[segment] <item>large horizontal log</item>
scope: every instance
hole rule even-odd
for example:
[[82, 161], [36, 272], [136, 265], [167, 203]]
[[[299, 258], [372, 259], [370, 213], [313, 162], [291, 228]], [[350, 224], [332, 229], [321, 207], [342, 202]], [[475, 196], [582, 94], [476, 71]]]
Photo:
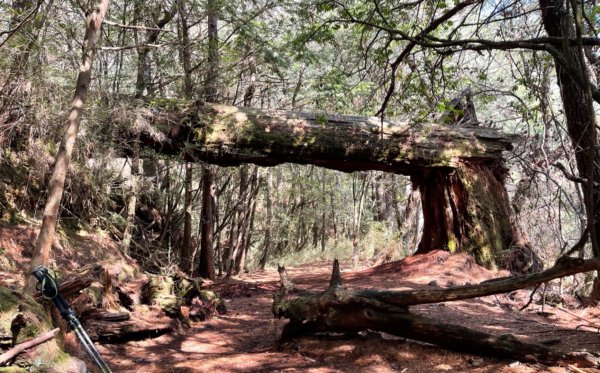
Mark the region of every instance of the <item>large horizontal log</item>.
[[113, 112], [112, 121], [123, 125], [138, 133], [143, 144], [162, 153], [178, 155], [189, 161], [199, 160], [226, 166], [251, 163], [267, 166], [288, 162], [315, 165], [345, 171], [368, 170], [380, 170], [397, 173], [412, 174], [422, 167], [454, 167], [460, 159], [484, 158], [499, 159], [503, 151], [511, 149], [516, 136], [502, 133], [494, 129], [476, 126], [468, 127], [447, 126], [436, 124], [381, 121], [381, 118], [319, 113], [308, 113], [277, 110], [268, 110], [195, 102], [170, 102], [134, 108], [127, 104]]
[[[301, 335], [318, 332], [356, 332], [369, 329], [435, 344], [449, 349], [478, 354], [517, 359], [521, 361], [540, 362], [548, 364], [565, 363], [574, 363], [581, 366], [594, 366], [595, 362], [587, 357], [563, 352], [541, 345], [524, 342], [511, 335], [493, 335], [457, 325], [448, 324], [410, 313], [404, 302], [397, 301], [402, 293], [410, 295], [410, 292], [396, 292], [397, 299], [370, 296], [377, 291], [367, 293], [343, 288], [337, 260], [335, 261], [330, 284], [325, 291], [318, 293], [300, 292], [292, 285], [292, 291], [284, 285], [275, 296], [273, 304], [273, 312], [276, 317], [283, 317], [290, 320], [283, 329], [282, 341]], [[282, 285], [291, 283], [286, 279], [285, 271], [280, 271]]]

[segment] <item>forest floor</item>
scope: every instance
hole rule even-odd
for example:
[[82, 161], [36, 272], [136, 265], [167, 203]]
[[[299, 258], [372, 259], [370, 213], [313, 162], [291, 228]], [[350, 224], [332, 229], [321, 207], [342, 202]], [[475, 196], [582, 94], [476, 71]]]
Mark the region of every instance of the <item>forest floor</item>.
[[[271, 310], [272, 297], [279, 287], [277, 270], [270, 269], [262, 272], [247, 273], [237, 278], [217, 280], [213, 287], [225, 300], [228, 310], [227, 314], [217, 315], [205, 322], [192, 322], [190, 328], [182, 327], [176, 332], [154, 338], [117, 344], [99, 344], [98, 349], [115, 372], [429, 372], [600, 372], [595, 370], [572, 367], [551, 367], [452, 352], [438, 347], [377, 332], [367, 332], [356, 335], [306, 336], [281, 345], [277, 342], [286, 321], [274, 319]], [[528, 342], [543, 343], [565, 351], [600, 351], [600, 307], [582, 307], [565, 296], [560, 306], [546, 305], [542, 314], [540, 304], [534, 301], [525, 311], [518, 311], [529, 300], [531, 289], [494, 296], [413, 307], [413, 311], [444, 322], [467, 326], [495, 334], [512, 334]], [[453, 255], [440, 251], [370, 268], [350, 268], [349, 263], [341, 263], [343, 284], [350, 288], [403, 289], [476, 283], [507, 274], [489, 271], [475, 264], [472, 258], [463, 254]], [[0, 259], [10, 262], [13, 270], [24, 269], [34, 233], [30, 228], [0, 229]], [[77, 267], [90, 261], [103, 259], [114, 247], [108, 239], [100, 237], [80, 237], [79, 245], [65, 245], [63, 255], [55, 260], [65, 266]], [[325, 289], [329, 281], [331, 262], [319, 262], [286, 269], [292, 281], [301, 288], [317, 291]], [[17, 287], [23, 280], [3, 269], [0, 264], [0, 286]], [[93, 368], [73, 338], [67, 337], [66, 343], [71, 352], [88, 362], [88, 367]]]

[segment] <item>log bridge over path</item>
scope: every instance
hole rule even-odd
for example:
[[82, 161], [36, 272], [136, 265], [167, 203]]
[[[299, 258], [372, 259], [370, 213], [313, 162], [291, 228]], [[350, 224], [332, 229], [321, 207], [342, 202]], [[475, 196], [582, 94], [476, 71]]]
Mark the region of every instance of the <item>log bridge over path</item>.
[[[491, 267], [505, 264], [506, 251], [515, 249], [529, 254], [526, 241], [513, 220], [504, 181], [506, 171], [501, 152], [511, 149], [516, 136], [476, 125], [456, 126], [427, 123], [392, 122], [373, 117], [268, 110], [213, 104], [196, 101], [162, 101], [150, 104], [126, 103], [114, 110], [111, 121], [127, 129], [128, 136], [138, 136], [143, 145], [162, 153], [180, 157], [188, 161], [202, 161], [228, 167], [248, 162], [267, 167], [287, 162], [314, 165], [349, 172], [367, 170], [377, 170], [410, 176], [414, 188], [419, 189], [424, 213], [424, 230], [417, 253], [439, 249], [469, 252], [481, 264]], [[525, 271], [532, 268], [531, 262], [525, 258], [513, 268]]]

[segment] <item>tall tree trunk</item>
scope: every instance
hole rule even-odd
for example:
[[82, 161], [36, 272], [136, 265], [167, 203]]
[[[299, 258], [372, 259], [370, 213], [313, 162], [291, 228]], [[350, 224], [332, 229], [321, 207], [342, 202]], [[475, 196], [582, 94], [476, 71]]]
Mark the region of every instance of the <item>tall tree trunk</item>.
[[[200, 261], [200, 272], [202, 277], [215, 279], [214, 260], [213, 236], [214, 234], [215, 188], [214, 181], [215, 176], [212, 166], [205, 165], [203, 175], [203, 194], [202, 217], [202, 231]], [[205, 100], [211, 102], [217, 102], [218, 98], [218, 82], [219, 60], [218, 44], [219, 44], [217, 23], [218, 23], [217, 7], [218, 5], [216, 0], [208, 0], [207, 7], [208, 17], [207, 21], [208, 25], [208, 68], [204, 94]]]
[[[36, 241], [29, 273], [39, 265], [48, 264], [51, 246], [54, 239], [60, 205], [64, 188], [65, 180], [80, 124], [84, 105], [90, 87], [93, 62], [102, 24], [108, 8], [109, 0], [101, 0], [97, 7], [88, 13], [86, 20], [86, 31], [83, 44], [83, 57], [76, 85], [75, 92], [67, 122], [67, 128], [57, 154], [53, 172], [49, 184], [49, 190], [40, 231]], [[24, 289], [30, 293], [35, 292], [36, 280], [29, 275]]]
[[267, 185], [265, 190], [266, 208], [267, 217], [266, 217], [264, 238], [263, 251], [259, 264], [259, 269], [264, 270], [269, 257], [270, 250], [271, 246], [271, 231], [273, 219], [272, 202], [272, 198], [271, 193], [273, 185], [273, 178], [270, 169], [267, 173]]
[[205, 84], [205, 92], [204, 96], [207, 102], [218, 102], [219, 96], [218, 88], [219, 74], [219, 49], [218, 26], [218, 4], [217, 0], [208, 0], [207, 4], [208, 48], [208, 67]]
[[192, 56], [188, 22], [189, 12], [186, 8], [186, 2], [183, 0], [179, 0], [178, 5], [179, 20], [178, 27], [178, 35], [181, 42], [181, 46], [179, 50], [180, 54], [180, 58], [184, 74], [184, 87], [183, 87], [185, 96], [190, 99], [193, 97], [194, 92], [194, 88], [192, 80], [192, 62], [191, 64]]
[[255, 167], [254, 174], [253, 172], [252, 190], [249, 196], [248, 206], [249, 216], [245, 218], [242, 240], [243, 244], [238, 253], [236, 260], [235, 270], [237, 275], [238, 274], [245, 270], [245, 264], [248, 251], [251, 243], [252, 231], [254, 225], [254, 221], [256, 209], [256, 197], [258, 193], [260, 184], [260, 179], [258, 176], [258, 167]]
[[352, 262], [355, 267], [358, 263], [358, 247], [360, 240], [360, 231], [362, 223], [364, 202], [367, 189], [369, 183], [368, 180], [369, 173], [363, 173], [360, 178], [359, 185], [357, 185], [357, 179], [353, 180], [353, 204], [352, 239]]
[[393, 231], [393, 201], [391, 184], [393, 183], [393, 175], [384, 173], [381, 173], [373, 179], [376, 205], [376, 220], [385, 223], [388, 232]]
[[193, 200], [192, 196], [193, 170], [193, 163], [187, 161], [185, 165], [184, 196], [184, 220], [183, 239], [180, 258], [181, 262], [181, 270], [185, 273], [190, 273], [192, 270], [191, 266], [193, 254], [192, 239], [192, 204]]
[[[161, 31], [173, 18], [176, 13], [178, 3], [174, 2], [171, 9], [166, 11], [160, 8], [150, 12], [149, 16], [152, 18], [153, 22], [147, 22], [147, 26], [151, 27], [151, 30], [146, 31], [146, 37], [144, 41], [139, 41], [137, 30], [135, 32], [138, 56], [137, 72], [135, 97], [140, 98], [153, 93], [152, 80], [152, 70], [150, 62], [150, 53], [151, 49], [148, 45], [156, 43], [160, 35]], [[145, 2], [140, 0], [136, 0], [134, 4], [134, 12], [137, 17], [145, 13]], [[158, 18], [162, 12], [162, 18]]]
[[[185, 273], [191, 273], [194, 269], [192, 269], [194, 249], [192, 246], [192, 210], [193, 198], [192, 194], [193, 184], [193, 164], [187, 161], [186, 166], [184, 185], [185, 184], [184, 204], [183, 208], [184, 212], [184, 219], [183, 240], [180, 255], [180, 268]], [[193, 99], [193, 87], [191, 73], [192, 73], [191, 62], [191, 47], [189, 38], [188, 15], [184, 1], [178, 0], [178, 7], [179, 12], [178, 33], [182, 44], [180, 48], [180, 58], [184, 74], [184, 80], [183, 95], [188, 99]]]
[[202, 193], [203, 199], [201, 217], [201, 242], [199, 266], [199, 276], [213, 280], [215, 279], [214, 253], [213, 246], [214, 216], [214, 212], [213, 208], [214, 204], [216, 189], [214, 178], [214, 174], [210, 165], [205, 165], [203, 173], [203, 189]]
[[123, 235], [123, 240], [121, 244], [121, 248], [124, 254], [129, 255], [129, 250], [132, 240], [135, 227], [135, 223], [137, 199], [139, 187], [138, 180], [140, 174], [139, 143], [139, 136], [134, 140], [133, 147], [133, 154], [131, 160], [129, 183], [126, 200], [126, 223]]
[[[561, 92], [568, 133], [572, 143], [580, 176], [587, 178], [587, 183], [582, 184], [588, 222], [588, 229], [592, 245], [592, 249], [594, 257], [600, 257], [600, 189], [594, 184], [600, 182], [600, 149], [598, 145], [596, 120], [589, 81], [588, 71], [584, 60], [582, 46], [563, 42], [562, 53], [562, 61], [555, 60], [558, 83]], [[565, 1], [559, 0], [539, 0], [542, 13], [542, 20], [547, 33], [552, 37], [581, 39], [581, 17], [579, 13], [577, 2], [567, 0], [576, 16], [575, 20], [570, 16], [565, 6]], [[598, 277], [595, 281], [592, 297], [600, 300], [600, 272]], [[579, 71], [582, 78], [580, 82], [575, 79], [569, 70]]]
[[421, 206], [420, 199], [420, 193], [418, 188], [411, 187], [409, 196], [406, 202], [403, 213], [398, 214], [397, 221], [399, 227], [402, 234], [402, 246], [403, 254], [408, 255], [412, 254], [419, 241], [419, 214]]

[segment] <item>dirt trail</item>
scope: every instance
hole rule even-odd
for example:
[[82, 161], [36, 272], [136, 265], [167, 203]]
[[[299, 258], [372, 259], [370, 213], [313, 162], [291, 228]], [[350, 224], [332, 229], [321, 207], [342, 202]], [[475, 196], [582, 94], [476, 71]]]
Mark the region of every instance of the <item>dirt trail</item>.
[[[548, 367], [455, 353], [432, 346], [379, 333], [369, 332], [356, 336], [304, 337], [280, 347], [277, 342], [285, 321], [272, 319], [271, 306], [272, 296], [278, 286], [277, 271], [271, 270], [246, 275], [239, 279], [216, 283], [216, 287], [226, 299], [229, 313], [201, 323], [193, 323], [191, 329], [182, 329], [179, 333], [118, 345], [101, 345], [100, 350], [116, 372], [399, 372], [573, 372], [569, 367]], [[518, 312], [518, 306], [527, 301], [529, 291], [520, 291], [508, 296], [491, 296], [472, 300], [420, 306], [414, 309], [418, 312], [448, 322], [479, 328], [490, 333], [512, 333], [533, 342], [552, 344], [566, 351], [600, 351], [600, 334], [588, 327], [574, 328], [587, 323], [557, 309], [548, 309], [552, 314], [545, 317], [536, 314], [540, 306], [530, 306], [530, 311]], [[468, 256], [452, 256], [439, 252], [420, 258], [410, 258], [400, 262], [369, 269], [342, 270], [342, 275], [348, 287], [396, 288], [457, 285], [487, 279], [498, 275], [475, 265]], [[316, 263], [287, 270], [291, 279], [301, 287], [316, 290], [325, 288], [329, 278], [330, 263]], [[600, 325], [600, 308], [589, 308], [570, 311]]]
[[[455, 353], [434, 346], [373, 332], [355, 336], [304, 337], [279, 347], [277, 342], [285, 321], [274, 319], [271, 312], [272, 296], [278, 288], [278, 273], [274, 270], [245, 274], [238, 279], [217, 281], [215, 288], [226, 301], [229, 312], [205, 322], [192, 323], [191, 328], [155, 338], [119, 344], [99, 345], [99, 349], [115, 372], [407, 372], [592, 372], [564, 367], [547, 367]], [[545, 343], [565, 351], [600, 351], [600, 307], [562, 309], [546, 306], [546, 316], [539, 316], [540, 305], [534, 303], [521, 313], [517, 310], [529, 300], [530, 290], [521, 290], [512, 293], [454, 302], [413, 307], [414, 311], [445, 322], [463, 325], [496, 334], [511, 333], [530, 342]], [[426, 255], [413, 257], [371, 268], [350, 269], [349, 263], [340, 263], [345, 286], [353, 288], [397, 289], [460, 285], [474, 283], [506, 274], [491, 272], [475, 264], [473, 259], [463, 254], [449, 256], [447, 252], [433, 252]], [[36, 231], [29, 227], [0, 228], [0, 285], [20, 289], [27, 268]], [[95, 235], [78, 235], [67, 242], [56, 242], [55, 259], [58, 268], [72, 270], [89, 263], [118, 257], [118, 246], [107, 237]], [[328, 284], [331, 268], [331, 262], [320, 262], [287, 269], [290, 277], [301, 288], [315, 291], [324, 289]], [[71, 333], [65, 337], [66, 348], [83, 359], [88, 359]], [[93, 363], [87, 360], [89, 368], [94, 369]]]

